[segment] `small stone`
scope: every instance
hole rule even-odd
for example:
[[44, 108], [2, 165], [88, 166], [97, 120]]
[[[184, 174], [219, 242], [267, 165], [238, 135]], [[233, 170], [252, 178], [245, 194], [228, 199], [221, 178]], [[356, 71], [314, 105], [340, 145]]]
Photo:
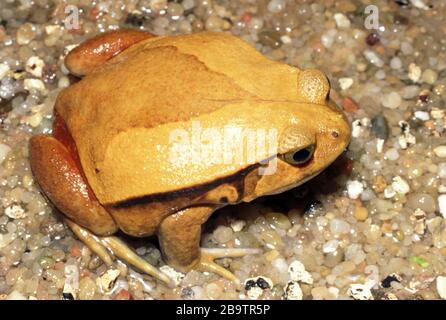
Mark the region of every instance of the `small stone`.
[[437, 167], [437, 172], [439, 177], [442, 178], [446, 178], [446, 162], [441, 162], [443, 163], [439, 163]]
[[392, 179], [392, 187], [397, 193], [402, 194], [406, 194], [410, 191], [410, 187], [408, 183], [401, 177], [399, 176], [397, 176]]
[[220, 17], [213, 15], [211, 15], [206, 21], [205, 26], [206, 30], [213, 31], [220, 31], [223, 25], [223, 21]]
[[231, 227], [234, 232], [238, 232], [242, 231], [246, 224], [247, 223], [243, 220], [232, 220], [230, 224]]
[[213, 233], [213, 236], [215, 240], [219, 243], [226, 243], [232, 240], [233, 238], [233, 231], [231, 228], [224, 226], [218, 226]]
[[365, 221], [368, 217], [368, 212], [367, 208], [366, 208], [362, 206], [356, 206], [354, 214], [355, 219], [359, 221]]
[[287, 216], [281, 213], [277, 212], [270, 212], [265, 215], [266, 221], [270, 224], [273, 229], [277, 229], [277, 228], [285, 230], [287, 230], [292, 227], [292, 225]]
[[28, 117], [26, 117], [26, 123], [35, 128], [38, 127], [43, 119], [43, 117], [41, 113], [38, 112]]
[[358, 104], [352, 99], [348, 97], [346, 97], [342, 99], [341, 103], [343, 107], [343, 108], [346, 112], [353, 113], [357, 111], [358, 109]]
[[431, 69], [427, 69], [422, 73], [421, 80], [424, 82], [431, 85], [435, 83], [437, 81], [438, 77], [438, 73], [435, 71]]
[[409, 79], [416, 83], [417, 82], [420, 80], [422, 72], [420, 67], [414, 63], [411, 63], [409, 66], [409, 71], [408, 75]]
[[433, 150], [436, 156], [442, 158], [446, 158], [446, 145], [441, 145], [443, 146], [439, 146], [435, 148], [433, 149], [435, 150]]
[[407, 205], [408, 207], [413, 209], [414, 210], [418, 208], [426, 212], [427, 213], [431, 213], [435, 211], [436, 209], [436, 203], [434, 199], [431, 195], [423, 193], [413, 193], [415, 194], [410, 194], [407, 199]]
[[399, 157], [399, 155], [398, 150], [394, 148], [391, 148], [387, 150], [384, 155], [385, 159], [392, 161], [396, 161]]
[[282, 44], [282, 42], [280, 38], [280, 34], [276, 31], [268, 30], [263, 30], [258, 34], [259, 40], [260, 43], [265, 46], [268, 46], [274, 49], [279, 48]]
[[298, 282], [296, 281], [289, 281], [284, 289], [285, 294], [284, 295], [284, 299], [287, 300], [302, 300], [303, 298], [303, 293]]
[[384, 66], [384, 62], [378, 55], [378, 54], [373, 51], [369, 50], [365, 50], [364, 53], [364, 55], [369, 62], [376, 66], [380, 68]]
[[290, 44], [292, 41], [291, 37], [287, 35], [284, 35], [280, 38], [281, 40], [284, 44]]
[[182, 273], [177, 271], [171, 267], [167, 265], [165, 265], [159, 268], [159, 270], [165, 274], [171, 279], [172, 279], [175, 285], [179, 285], [185, 276], [186, 275]]
[[414, 112], [415, 119], [416, 118], [422, 121], [426, 121], [430, 119], [429, 113], [425, 111], [418, 111]]
[[405, 86], [402, 93], [403, 99], [409, 100], [414, 98], [418, 96], [420, 92], [420, 88], [418, 86], [414, 85]]
[[21, 219], [26, 217], [26, 213], [24, 209], [19, 205], [16, 205], [18, 204], [7, 207], [5, 210], [5, 214], [9, 217], [13, 219]]
[[272, 0], [268, 3], [267, 7], [268, 11], [269, 11], [273, 13], [278, 13], [284, 9], [285, 5], [285, 1], [281, 0]]
[[322, 250], [325, 253], [330, 253], [335, 252], [339, 244], [339, 241], [335, 239], [334, 239], [327, 242], [323, 245]]
[[350, 22], [350, 21], [344, 14], [340, 13], [335, 13], [334, 16], [335, 21], [338, 28], [350, 28], [351, 23]]
[[443, 217], [444, 218], [446, 219], [446, 194], [443, 194], [439, 196], [438, 199], [439, 210]]
[[330, 228], [331, 232], [335, 235], [341, 234], [345, 234], [349, 232], [351, 227], [350, 228], [350, 224], [342, 220], [338, 219], [334, 219], [330, 221]]
[[309, 284], [313, 284], [313, 280], [312, 276], [309, 272], [305, 270], [305, 267], [300, 261], [296, 260], [289, 265], [288, 271], [289, 273], [292, 281], [298, 281]]
[[432, 108], [431, 112], [430, 113], [433, 119], [443, 119], [445, 116], [445, 110], [437, 108]]
[[34, 91], [45, 92], [45, 86], [42, 80], [38, 79], [25, 79], [24, 82], [24, 88], [28, 91]]
[[442, 299], [446, 300], [446, 276], [438, 276], [436, 280], [436, 283], [437, 291], [439, 295]]
[[22, 25], [21, 25], [17, 31], [17, 43], [20, 45], [26, 45], [28, 44], [35, 38], [36, 34], [36, 29], [34, 25], [30, 23], [26, 23]]
[[372, 32], [367, 36], [365, 40], [368, 45], [373, 46], [380, 42], [380, 38], [378, 34], [374, 32]]
[[351, 284], [349, 290], [348, 288], [348, 293], [353, 299], [358, 300], [373, 300], [373, 296], [370, 289], [366, 286], [362, 284]]
[[0, 63], [0, 80], [2, 79], [9, 73], [10, 69], [9, 65], [8, 65], [4, 63]]
[[105, 293], [106, 293], [112, 290], [114, 285], [116, 282], [121, 272], [119, 270], [115, 269], [109, 269], [101, 276], [96, 279], [96, 283], [101, 290]]
[[27, 299], [23, 294], [16, 290], [13, 290], [6, 298], [6, 300], [27, 300]]
[[34, 76], [39, 78], [42, 77], [42, 72], [44, 65], [45, 65], [43, 60], [36, 56], [32, 56], [27, 60], [25, 70], [30, 73]]
[[85, 277], [80, 280], [79, 285], [79, 299], [82, 300], [92, 300], [96, 292], [96, 285], [94, 281], [89, 277]]
[[383, 106], [390, 109], [394, 109], [398, 108], [401, 104], [402, 103], [402, 99], [400, 95], [396, 92], [392, 91], [392, 92], [383, 95], [381, 99], [381, 102]]
[[402, 65], [401, 59], [398, 57], [393, 57], [390, 62], [390, 67], [393, 69], [397, 70], [401, 69]]
[[339, 80], [339, 84], [342, 90], [346, 90], [350, 88], [353, 84], [354, 82], [352, 78], [340, 78]]
[[387, 140], [389, 133], [389, 128], [387, 120], [384, 116], [380, 115], [376, 115], [371, 121], [371, 130], [375, 135], [377, 137], [380, 139]]
[[393, 198], [396, 194], [396, 192], [393, 188], [392, 186], [389, 186], [385, 188], [384, 193], [384, 197], [387, 199]]
[[351, 180], [347, 181], [347, 192], [350, 199], [357, 199], [363, 191], [364, 189], [364, 185], [360, 181], [354, 180]]
[[222, 295], [223, 291], [221, 287], [217, 284], [215, 283], [211, 283], [207, 285], [206, 286], [206, 293], [208, 297], [209, 298], [214, 300], [217, 299]]
[[5, 160], [9, 153], [12, 149], [8, 145], [0, 143], [0, 165]]

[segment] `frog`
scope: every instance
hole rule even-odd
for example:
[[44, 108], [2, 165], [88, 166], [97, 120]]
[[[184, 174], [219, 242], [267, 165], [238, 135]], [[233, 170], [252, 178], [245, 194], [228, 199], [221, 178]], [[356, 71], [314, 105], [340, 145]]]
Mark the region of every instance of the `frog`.
[[[64, 66], [77, 80], [59, 92], [55, 101], [51, 134], [38, 134], [31, 137], [29, 144], [30, 164], [35, 180], [46, 197], [62, 215], [64, 222], [82, 242], [109, 267], [118, 259], [162, 282], [172, 285], [171, 278], [139, 255], [123, 241], [118, 232], [137, 238], [157, 236], [164, 263], [178, 272], [186, 273], [192, 270], [213, 273], [240, 284], [240, 280], [232, 271], [217, 263], [220, 258], [236, 258], [264, 252], [261, 248], [240, 248], [229, 245], [219, 248], [200, 248], [202, 228], [213, 212], [223, 207], [281, 193], [296, 187], [315, 177], [337, 159], [347, 148], [351, 135], [351, 126], [344, 112], [330, 97], [330, 83], [324, 73], [316, 69], [303, 69], [268, 58], [247, 42], [229, 33], [203, 32], [182, 35], [158, 36], [142, 30], [121, 29], [100, 34], [78, 45], [65, 56]], [[239, 148], [246, 154], [255, 143], [237, 143], [243, 129], [268, 137], [269, 148], [260, 148], [243, 159], [230, 155]], [[214, 146], [212, 151], [190, 154], [195, 150], [186, 144], [197, 131], [197, 124], [204, 131], [215, 132], [199, 143]], [[223, 145], [230, 148], [222, 152], [210, 152], [221, 149]], [[227, 137], [220, 132], [236, 132]], [[230, 140], [220, 144], [214, 142]]]

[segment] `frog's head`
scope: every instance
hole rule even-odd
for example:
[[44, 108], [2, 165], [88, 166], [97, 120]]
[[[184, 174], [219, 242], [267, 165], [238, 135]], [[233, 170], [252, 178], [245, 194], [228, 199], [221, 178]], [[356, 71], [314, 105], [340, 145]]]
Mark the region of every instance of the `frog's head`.
[[270, 159], [260, 170], [260, 177], [254, 187], [246, 192], [243, 200], [248, 201], [261, 196], [280, 193], [295, 187], [311, 179], [332, 163], [345, 149], [350, 141], [351, 133], [351, 127], [344, 113], [328, 96], [330, 88], [328, 80], [323, 73], [317, 70], [306, 70], [299, 73], [298, 82], [299, 101], [291, 106], [280, 105], [279, 109], [286, 109], [291, 118], [279, 129], [278, 140], [277, 156]]

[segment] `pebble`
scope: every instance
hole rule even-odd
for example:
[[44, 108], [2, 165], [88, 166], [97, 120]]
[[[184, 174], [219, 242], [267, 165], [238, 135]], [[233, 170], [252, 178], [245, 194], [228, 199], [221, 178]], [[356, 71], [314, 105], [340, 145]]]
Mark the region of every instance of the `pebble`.
[[408, 207], [413, 209], [414, 210], [418, 208], [428, 213], [433, 213], [436, 209], [436, 203], [434, 199], [431, 195], [423, 193], [413, 193], [408, 196], [407, 201], [407, 205]]
[[102, 292], [106, 293], [111, 291], [119, 276], [121, 272], [119, 270], [115, 269], [109, 269], [101, 276], [96, 279], [96, 283], [98, 287], [102, 290]]
[[0, 143], [0, 164], [2, 164], [4, 160], [5, 160], [9, 153], [12, 149], [8, 145]]
[[439, 177], [442, 178], [446, 178], [446, 162], [442, 162], [437, 165], [437, 172]]
[[24, 82], [24, 87], [26, 90], [31, 92], [34, 91], [44, 92], [45, 90], [45, 86], [42, 80], [38, 79], [25, 79]]
[[267, 221], [273, 229], [281, 229], [286, 230], [291, 229], [292, 225], [290, 221], [286, 215], [281, 213], [275, 212], [270, 212], [265, 215], [265, 217]]
[[35, 77], [39, 77], [38, 78], [42, 77], [42, 73], [44, 65], [45, 65], [43, 60], [37, 56], [32, 56], [27, 60], [25, 70], [30, 73]]
[[337, 81], [339, 81], [339, 84], [342, 90], [346, 90], [350, 88], [353, 84], [354, 82], [352, 78], [341, 78]]
[[362, 193], [364, 189], [364, 185], [360, 181], [354, 180], [351, 180], [347, 181], [347, 192], [350, 199], [355, 199], [359, 198], [360, 194]]
[[351, 284], [348, 290], [348, 294], [354, 299], [357, 300], [373, 300], [373, 296], [371, 290], [366, 286], [362, 284]]
[[418, 96], [420, 92], [420, 88], [416, 85], [410, 85], [404, 87], [402, 94], [403, 99], [409, 100], [414, 98]]
[[233, 238], [233, 230], [229, 227], [224, 226], [220, 226], [216, 228], [213, 234], [214, 239], [219, 243], [226, 243], [232, 240]]
[[382, 67], [384, 66], [384, 62], [378, 55], [378, 54], [371, 50], [365, 50], [364, 53], [364, 55], [368, 61], [377, 67], [381, 68]]
[[397, 193], [402, 194], [406, 194], [410, 191], [410, 187], [408, 183], [400, 176], [397, 176], [392, 179], [392, 187]]
[[159, 268], [159, 270], [165, 274], [171, 279], [172, 279], [175, 285], [179, 285], [184, 278], [185, 276], [186, 275], [182, 273], [177, 271], [173, 268], [167, 265], [165, 265]]
[[340, 13], [335, 13], [334, 16], [335, 21], [338, 28], [350, 28], [351, 23], [350, 22], [350, 21], [344, 14]]
[[414, 63], [411, 63], [409, 66], [409, 70], [408, 75], [409, 79], [416, 83], [417, 82], [420, 80], [422, 72], [420, 67]]
[[280, 38], [280, 34], [278, 32], [269, 30], [263, 30], [258, 34], [259, 40], [260, 43], [265, 46], [268, 46], [274, 49], [279, 48], [282, 44], [282, 42]]
[[431, 85], [435, 83], [437, 81], [438, 77], [438, 73], [435, 71], [431, 69], [427, 69], [422, 73], [421, 80], [424, 82]]
[[89, 276], [82, 278], [79, 283], [79, 299], [82, 300], [92, 300], [95, 294], [97, 289], [96, 284]]
[[365, 221], [368, 217], [368, 211], [366, 207], [362, 206], [356, 206], [354, 214], [355, 219], [359, 221]]
[[439, 146], [435, 148], [433, 149], [435, 150], [433, 150], [436, 156], [442, 158], [446, 158], [446, 145], [441, 145], [443, 146]]
[[402, 65], [401, 59], [398, 57], [393, 57], [390, 62], [390, 67], [393, 69], [397, 70], [401, 69]]
[[302, 300], [303, 298], [303, 293], [301, 288], [298, 282], [296, 281], [289, 281], [285, 287], [284, 290], [285, 294], [284, 295], [284, 299], [287, 300]]
[[415, 118], [416, 118], [422, 121], [426, 121], [430, 119], [430, 116], [428, 112], [424, 111], [415, 111], [414, 114]]
[[278, 13], [282, 11], [285, 7], [285, 1], [283, 0], [272, 0], [268, 3], [267, 7], [268, 11], [272, 12], [273, 13]]
[[371, 130], [375, 135], [377, 137], [386, 141], [389, 135], [389, 128], [387, 120], [383, 115], [378, 115], [371, 119]]
[[16, 205], [18, 204], [7, 207], [5, 210], [5, 214], [9, 217], [13, 219], [21, 219], [26, 217], [26, 213], [24, 209], [19, 205]]
[[6, 300], [29, 300], [23, 294], [16, 290], [14, 290], [7, 296]]
[[444, 218], [446, 219], [446, 194], [443, 194], [439, 196], [438, 199], [439, 210], [443, 217]]
[[4, 63], [0, 63], [0, 80], [1, 80], [9, 73], [10, 69], [9, 65], [8, 65]]
[[381, 99], [381, 102], [383, 106], [390, 109], [394, 109], [398, 108], [401, 104], [402, 103], [402, 99], [399, 93], [398, 93], [394, 91], [391, 92], [383, 95]]
[[290, 275], [291, 280], [296, 281], [298, 281], [309, 284], [313, 284], [313, 279], [312, 274], [305, 270], [305, 266], [300, 261], [296, 260], [290, 264], [288, 268], [288, 272]]
[[440, 297], [444, 300], [446, 300], [446, 276], [438, 276], [436, 280], [436, 285], [437, 291]]
[[351, 227], [350, 228], [350, 224], [340, 219], [334, 219], [330, 221], [330, 230], [334, 235], [345, 234], [349, 232]]
[[329, 241], [328, 241], [323, 245], [322, 250], [325, 253], [330, 253], [335, 252], [339, 244], [339, 240], [334, 239]]
[[17, 35], [17, 43], [20, 45], [26, 45], [28, 44], [35, 38], [36, 34], [36, 29], [34, 25], [30, 23], [26, 23], [22, 25], [18, 28]]
[[398, 160], [399, 156], [398, 150], [395, 148], [389, 148], [385, 153], [384, 155], [385, 159], [392, 161], [394, 161]]

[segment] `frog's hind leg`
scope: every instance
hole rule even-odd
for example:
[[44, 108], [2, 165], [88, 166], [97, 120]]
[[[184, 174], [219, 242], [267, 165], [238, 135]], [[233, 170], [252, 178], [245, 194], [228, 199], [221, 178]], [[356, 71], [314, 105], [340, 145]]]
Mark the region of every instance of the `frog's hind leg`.
[[96, 68], [120, 53], [134, 44], [143, 40], [154, 37], [154, 35], [150, 33], [137, 30], [127, 29], [120, 29], [122, 30], [113, 31], [101, 34], [91, 39], [84, 42], [70, 52], [65, 59], [65, 64], [71, 73], [80, 77], [84, 76], [92, 72]]
[[38, 135], [31, 138], [30, 145], [30, 157], [31, 167], [38, 183], [52, 203], [65, 215], [65, 222], [78, 237], [82, 241], [108, 265], [113, 263], [113, 255], [166, 283], [170, 283], [169, 278], [141, 258], [117, 238], [110, 235], [116, 232], [118, 228], [112, 217], [108, 213], [100, 204], [90, 189], [75, 157], [72, 153], [70, 143], [58, 130], [54, 130], [61, 141], [50, 136]]
[[194, 269], [205, 272], [213, 272], [238, 284], [240, 283], [239, 279], [231, 272], [214, 262], [215, 259], [229, 257], [240, 257], [250, 254], [257, 254], [262, 251], [258, 249], [212, 248], [200, 248], [201, 226], [208, 218], [215, 208], [214, 207], [192, 207], [181, 211], [164, 219], [160, 226], [158, 233], [161, 247], [164, 257], [170, 265], [179, 270], [185, 272]]
[[68, 219], [64, 219], [67, 224], [80, 240], [81, 240], [108, 265], [112, 264], [113, 260], [112, 255], [148, 274], [170, 285], [173, 283], [168, 276], [161, 272], [139, 256], [122, 241], [118, 238], [113, 236], [96, 236], [86, 229]]

